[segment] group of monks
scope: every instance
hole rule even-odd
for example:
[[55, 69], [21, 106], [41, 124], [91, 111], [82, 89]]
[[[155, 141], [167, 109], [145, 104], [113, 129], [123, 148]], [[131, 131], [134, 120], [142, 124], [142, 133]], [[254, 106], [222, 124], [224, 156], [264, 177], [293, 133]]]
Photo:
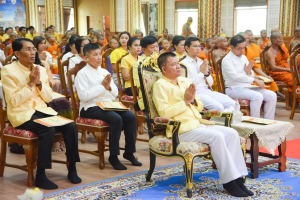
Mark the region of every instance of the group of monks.
[[[272, 29], [270, 39], [267, 38], [267, 34], [266, 30], [261, 30], [261, 36], [256, 42], [253, 36], [253, 32], [249, 30], [237, 34], [242, 36], [246, 39], [247, 45], [244, 55], [246, 56], [249, 62], [252, 61], [254, 62], [253, 70], [256, 74], [268, 78], [272, 80], [272, 82], [266, 84], [266, 89], [270, 90], [275, 92], [280, 100], [285, 100], [285, 96], [280, 92], [278, 87], [276, 81], [284, 82], [288, 88], [289, 96], [289, 105], [292, 106], [293, 96], [293, 83], [292, 76], [289, 63], [289, 59], [290, 55], [288, 50], [284, 43], [282, 35], [278, 29]], [[202, 59], [212, 60], [212, 63], [216, 63], [219, 58], [224, 54], [230, 50], [230, 41], [227, 40], [227, 38], [220, 36], [214, 36], [211, 38], [206, 39], [206, 46], [203, 50], [198, 57]], [[265, 57], [267, 65], [267, 75], [263, 70], [260, 61], [260, 56], [261, 50], [266, 47], [269, 47], [265, 54]], [[296, 45], [300, 43], [300, 27], [295, 28], [295, 37], [291, 41], [291, 49], [293, 49]], [[213, 48], [217, 49], [209, 53], [209, 51]]]

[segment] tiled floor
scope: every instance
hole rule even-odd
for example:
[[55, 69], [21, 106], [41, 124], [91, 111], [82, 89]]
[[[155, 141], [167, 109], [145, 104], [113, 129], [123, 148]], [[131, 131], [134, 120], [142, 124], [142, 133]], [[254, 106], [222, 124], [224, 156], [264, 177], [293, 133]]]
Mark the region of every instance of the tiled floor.
[[[103, 171], [98, 168], [98, 158], [91, 155], [80, 153], [81, 161], [77, 166], [79, 176], [83, 179], [82, 185], [99, 181], [136, 172], [149, 169], [149, 152], [147, 143], [141, 142], [137, 142], [137, 151], [136, 155], [143, 164], [143, 167], [135, 167], [131, 165], [120, 156], [120, 160], [127, 166], [128, 170], [122, 171], [115, 171], [107, 161], [108, 156], [108, 152], [105, 153], [106, 159], [106, 167]], [[4, 177], [0, 177], [0, 200], [9, 200], [16, 199], [16, 195], [23, 194], [27, 187], [27, 174], [23, 171], [11, 168], [5, 168]], [[47, 170], [47, 174], [50, 180], [54, 181], [59, 186], [59, 190], [49, 191], [44, 190], [44, 194], [51, 193], [61, 190], [63, 190], [77, 186], [70, 183], [67, 179], [67, 171], [65, 166], [61, 164], [53, 164], [52, 170]], [[300, 129], [300, 114], [295, 114], [294, 120], [289, 120], [290, 111], [285, 110], [285, 105], [282, 103], [278, 103], [276, 113], [275, 120], [288, 121], [294, 124], [295, 128], [290, 133], [287, 137], [287, 140], [291, 140], [300, 137], [299, 127]], [[18, 155], [7, 152], [7, 161], [19, 164], [25, 164], [25, 155]], [[181, 159], [177, 158], [169, 158], [169, 159], [157, 157], [156, 165], [157, 167], [171, 164], [181, 162]], [[79, 142], [80, 148], [89, 149], [96, 149], [96, 142], [92, 135], [89, 135], [85, 144]], [[65, 160], [64, 151], [59, 153], [53, 153], [53, 159], [60, 159]], [[121, 138], [121, 145], [124, 145], [124, 138]], [[143, 138], [147, 138], [146, 134], [140, 136]]]

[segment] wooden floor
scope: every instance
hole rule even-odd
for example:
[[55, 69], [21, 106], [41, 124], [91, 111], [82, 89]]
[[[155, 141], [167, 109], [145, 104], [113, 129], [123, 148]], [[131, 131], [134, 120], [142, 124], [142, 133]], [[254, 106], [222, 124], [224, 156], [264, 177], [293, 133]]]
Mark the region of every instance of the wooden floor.
[[[132, 166], [129, 162], [123, 159], [122, 155], [123, 151], [119, 157], [121, 161], [128, 169], [124, 171], [115, 171], [107, 161], [108, 156], [108, 152], [105, 153], [106, 166], [104, 170], [100, 170], [98, 167], [98, 161], [97, 157], [91, 155], [80, 153], [81, 162], [77, 164], [77, 170], [79, 175], [83, 180], [81, 184], [75, 185], [70, 183], [67, 179], [67, 171], [65, 165], [59, 164], [53, 164], [52, 169], [46, 171], [48, 178], [57, 184], [59, 188], [51, 191], [43, 190], [44, 194], [51, 193], [81, 185], [83, 185], [99, 181], [140, 171], [147, 170], [149, 166], [149, 152], [147, 143], [138, 141], [136, 145], [137, 147], [137, 151], [136, 155], [143, 166], [139, 167]], [[16, 199], [16, 196], [24, 193], [27, 188], [27, 174], [23, 171], [11, 168], [5, 168], [4, 177], [0, 177], [0, 200], [9, 200]], [[295, 114], [294, 120], [289, 120], [290, 111], [285, 110], [285, 107], [283, 103], [277, 103], [275, 120], [288, 121], [294, 124], [295, 127], [287, 137], [287, 140], [295, 139], [300, 137], [300, 114]], [[7, 162], [18, 164], [25, 164], [25, 155], [18, 155], [7, 152]], [[158, 157], [157, 158], [156, 166], [158, 167], [175, 163], [181, 162], [182, 160], [178, 158], [169, 158], [169, 159]], [[79, 141], [80, 148], [89, 149], [96, 149], [96, 142], [92, 135], [88, 135], [86, 144], [83, 144]], [[58, 153], [53, 153], [53, 159], [60, 159], [64, 160], [65, 158], [64, 152], [60, 152]], [[121, 138], [120, 144], [124, 146], [124, 138]], [[147, 138], [149, 137], [145, 134], [138, 137]]]

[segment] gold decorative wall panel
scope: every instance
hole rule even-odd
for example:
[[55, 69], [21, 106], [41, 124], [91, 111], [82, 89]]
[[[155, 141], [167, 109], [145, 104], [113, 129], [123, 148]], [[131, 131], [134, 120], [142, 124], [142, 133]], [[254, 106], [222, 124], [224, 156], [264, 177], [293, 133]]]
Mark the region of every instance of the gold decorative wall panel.
[[37, 20], [38, 15], [37, 4], [37, 0], [26, 0], [25, 8], [26, 10], [26, 24], [27, 28], [29, 26], [34, 26], [36, 29], [38, 25], [38, 20]]
[[63, 0], [45, 0], [45, 5], [46, 23], [46, 27], [53, 25], [56, 27], [56, 32], [61, 34], [64, 33], [64, 29], [63, 22], [64, 22], [63, 17]]
[[115, 32], [116, 30], [116, 2], [115, 0], [111, 0], [110, 3], [110, 32]]
[[299, 26], [299, 17], [300, 5], [299, 0], [282, 0], [281, 3], [280, 11], [280, 15], [279, 30], [282, 32], [283, 36], [289, 36], [294, 35], [294, 31], [295, 27]]
[[198, 36], [207, 38], [212, 36], [213, 35], [217, 34], [218, 36], [220, 33], [220, 27], [221, 7], [221, 0], [198, 0]]
[[125, 4], [126, 15], [125, 13], [126, 19], [126, 29], [129, 33], [133, 35], [135, 32], [135, 30], [140, 29], [141, 23], [141, 0], [126, 0]]
[[163, 34], [163, 30], [165, 27], [165, 0], [158, 0], [158, 35], [162, 35]]

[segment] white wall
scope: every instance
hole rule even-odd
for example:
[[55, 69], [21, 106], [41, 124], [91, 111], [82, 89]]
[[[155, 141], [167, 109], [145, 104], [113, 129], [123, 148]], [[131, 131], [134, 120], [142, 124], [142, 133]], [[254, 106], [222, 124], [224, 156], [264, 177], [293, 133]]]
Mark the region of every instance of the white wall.
[[269, 0], [268, 3], [267, 21], [267, 34], [269, 37], [271, 33], [271, 29], [277, 26], [278, 27], [279, 27], [280, 9], [280, 0]]
[[126, 23], [125, 18], [126, 18], [125, 9], [126, 5], [125, 7], [125, 0], [116, 0], [116, 30], [117, 32], [121, 32], [125, 31], [126, 27]]
[[156, 3], [157, 5], [158, 1], [159, 0], [142, 0], [142, 3], [146, 3], [146, 2], [150, 4], [152, 4]]
[[233, 25], [234, 15], [234, 0], [222, 0], [221, 3], [221, 19], [220, 23], [221, 27], [219, 28], [223, 29], [223, 31], [227, 37], [232, 37], [233, 35], [234, 23]]
[[169, 33], [170, 34], [174, 34], [175, 36], [175, 1], [173, 0], [165, 0], [165, 28], [167, 28]]

